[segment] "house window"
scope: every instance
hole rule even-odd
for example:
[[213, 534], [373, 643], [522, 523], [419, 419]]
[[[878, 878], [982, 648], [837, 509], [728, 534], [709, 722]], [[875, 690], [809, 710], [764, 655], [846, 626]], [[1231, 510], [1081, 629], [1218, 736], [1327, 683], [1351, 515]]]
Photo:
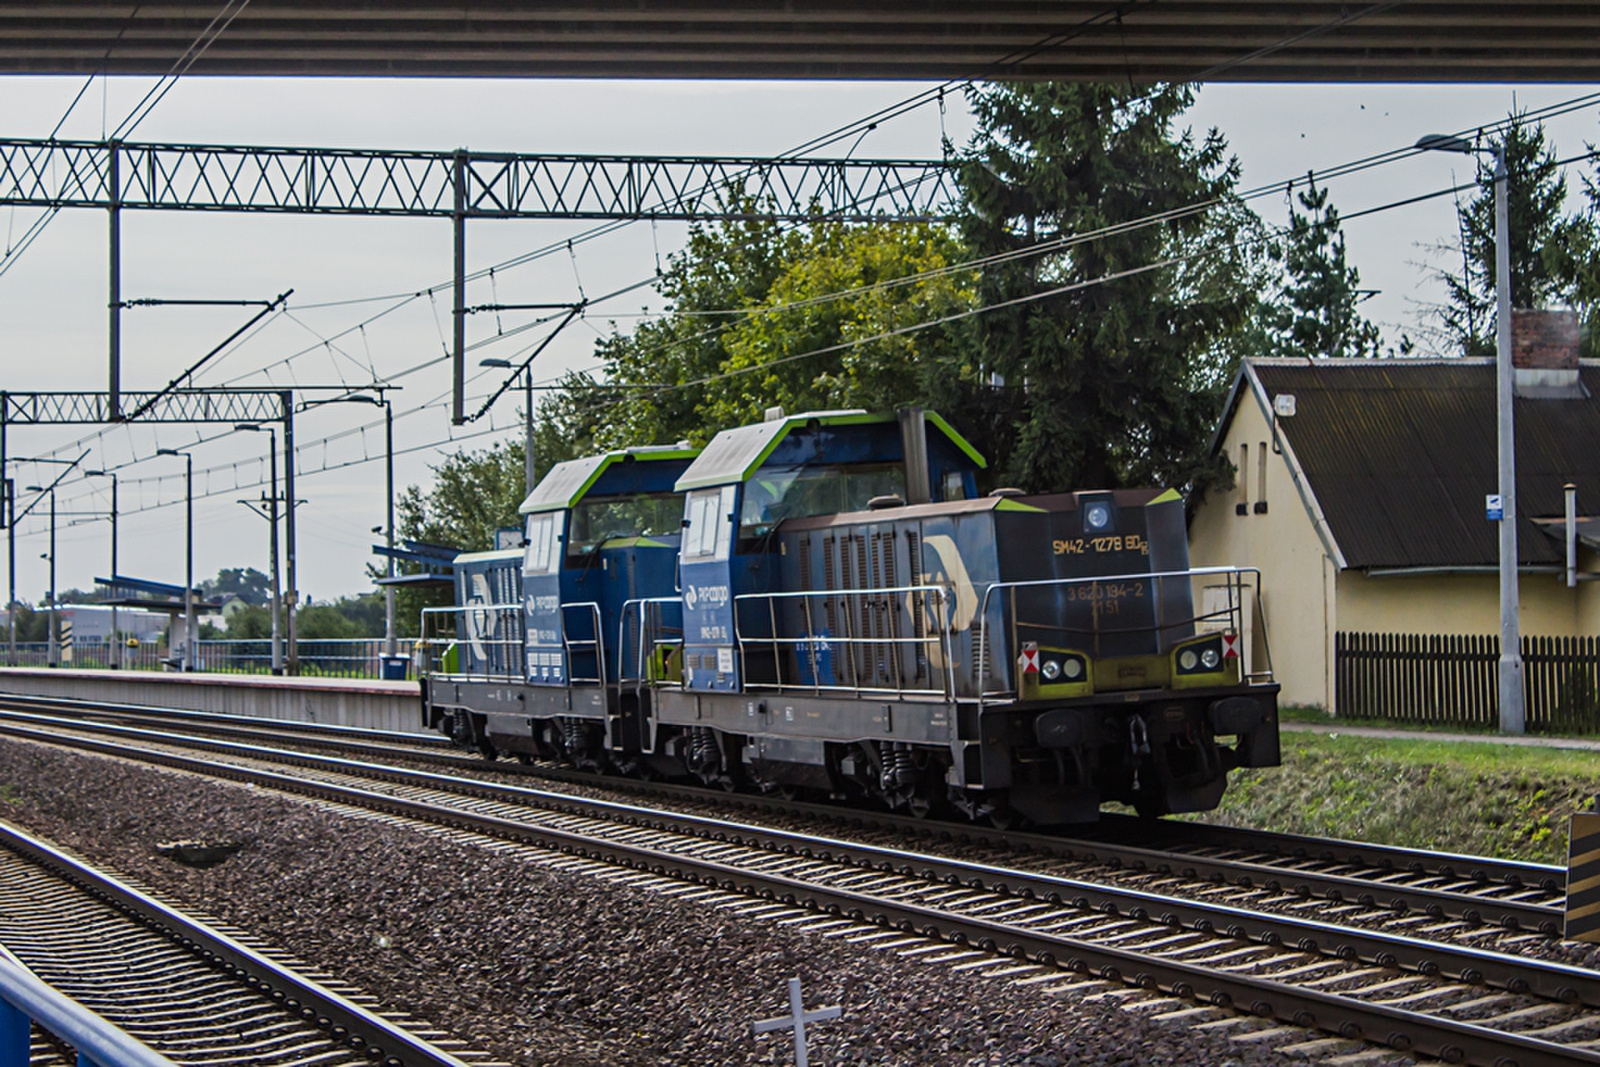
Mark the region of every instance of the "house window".
[[1259, 442], [1258, 447], [1258, 490], [1257, 497], [1254, 507], [1254, 513], [1263, 514], [1268, 511], [1267, 496], [1267, 476], [1268, 454], [1266, 442]]
[[1237, 469], [1237, 481], [1238, 497], [1236, 505], [1236, 515], [1249, 515], [1249, 448], [1248, 443], [1241, 443], [1239, 461]]

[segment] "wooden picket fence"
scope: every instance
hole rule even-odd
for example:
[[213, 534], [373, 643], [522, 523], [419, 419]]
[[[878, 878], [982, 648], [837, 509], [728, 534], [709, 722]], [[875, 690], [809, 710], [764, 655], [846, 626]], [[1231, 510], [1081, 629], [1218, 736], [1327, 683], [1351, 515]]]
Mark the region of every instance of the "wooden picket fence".
[[[1336, 698], [1339, 717], [1389, 720], [1428, 724], [1497, 727], [1499, 635], [1429, 635], [1338, 632], [1336, 636]], [[1527, 728], [1537, 732], [1600, 733], [1600, 637], [1523, 636], [1522, 641]]]

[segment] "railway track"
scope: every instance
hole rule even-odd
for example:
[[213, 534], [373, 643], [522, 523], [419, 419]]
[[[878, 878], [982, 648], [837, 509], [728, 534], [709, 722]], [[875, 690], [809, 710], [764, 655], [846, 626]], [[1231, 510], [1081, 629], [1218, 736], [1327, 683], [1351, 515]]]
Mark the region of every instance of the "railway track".
[[[221, 932], [171, 909], [136, 888], [89, 867], [43, 841], [0, 822], [0, 940], [14, 958], [52, 986], [180, 1065], [243, 1062], [270, 1067], [314, 1064], [325, 1067], [488, 1067], [486, 1058], [435, 1032], [411, 1029], [381, 1016], [356, 991], [337, 988], [330, 979], [309, 977], [266, 956], [242, 936]], [[40, 1034], [39, 1051], [45, 1061], [76, 1062], [61, 1042]]]
[[750, 795], [735, 795], [675, 784], [600, 777], [567, 768], [493, 763], [451, 748], [443, 738], [306, 723], [270, 723], [232, 715], [42, 698], [0, 696], [0, 710], [47, 712], [111, 721], [150, 724], [250, 742], [300, 745], [370, 758], [417, 760], [480, 776], [487, 772], [597, 786], [633, 795], [726, 808], [766, 816], [803, 816], [862, 832], [940, 839], [966, 847], [1053, 858], [1108, 880], [1157, 886], [1173, 879], [1210, 881], [1213, 893], [1237, 902], [1282, 899], [1281, 907], [1297, 907], [1297, 901], [1330, 902], [1365, 914], [1367, 924], [1406, 923], [1424, 927], [1439, 921], [1556, 938], [1562, 930], [1566, 872], [1561, 867], [1167, 820], [1152, 821], [1107, 814], [1100, 825], [1042, 832], [1006, 831], [963, 823], [936, 823], [899, 815]]
[[[1561, 1063], [1600, 1063], [1600, 972], [1459, 945], [1206, 901], [1191, 895], [1159, 894], [936, 856], [598, 800], [298, 752], [270, 751], [232, 741], [190, 739], [129, 727], [13, 722], [13, 735], [160, 763], [563, 851], [578, 861], [750, 898], [769, 921], [840, 923], [904, 951], [943, 951], [953, 944], [976, 956], [1015, 959], [1015, 973], [1046, 980], [1064, 971], [1212, 1007], [1222, 1007], [1443, 1060], [1506, 1067]], [[204, 759], [179, 750], [188, 744], [207, 750]]]

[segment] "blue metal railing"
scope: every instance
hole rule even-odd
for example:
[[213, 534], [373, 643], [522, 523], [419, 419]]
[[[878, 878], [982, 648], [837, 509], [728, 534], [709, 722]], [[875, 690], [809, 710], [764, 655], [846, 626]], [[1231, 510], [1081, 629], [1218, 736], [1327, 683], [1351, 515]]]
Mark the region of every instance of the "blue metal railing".
[[78, 1050], [78, 1067], [176, 1067], [175, 1063], [46, 984], [8, 952], [0, 951], [0, 1067], [27, 1067], [30, 1061], [30, 1024], [34, 1022]]

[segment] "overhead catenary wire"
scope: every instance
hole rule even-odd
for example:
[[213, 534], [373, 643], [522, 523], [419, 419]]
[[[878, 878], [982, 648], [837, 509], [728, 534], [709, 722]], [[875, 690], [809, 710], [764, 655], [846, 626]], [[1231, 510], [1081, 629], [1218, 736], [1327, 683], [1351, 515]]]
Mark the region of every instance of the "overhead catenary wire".
[[[230, 0], [177, 59], [169, 70], [110, 134], [110, 138], [126, 137], [147, 117], [177, 82], [227, 28], [250, 0]], [[39, 216], [17, 244], [0, 257], [0, 278], [9, 271], [63, 208], [53, 205]], [[138, 5], [113, 41], [113, 48], [140, 9]], [[51, 134], [52, 139], [66, 119], [65, 114]], [[76, 97], [68, 110], [68, 115], [77, 102]]]
[[[1383, 208], [1374, 208], [1344, 216], [1348, 219], [1358, 218], [1375, 212]], [[420, 365], [417, 370], [432, 366], [443, 361], [442, 359], [432, 360]], [[946, 270], [973, 269], [969, 266], [961, 264], [950, 265]], [[1444, 194], [1434, 193], [1415, 198], [1407, 202], [1414, 202], [1421, 199], [1425, 199], [1429, 196], [1446, 195]], [[1269, 188], [1275, 191], [1284, 188], [1284, 184], [1274, 183]], [[748, 312], [752, 309], [730, 309], [733, 313], [740, 314]], [[782, 307], [758, 309], [763, 312], [784, 310]], [[910, 284], [907, 279], [896, 279], [893, 284]], [[1091, 235], [1072, 235], [1083, 240], [1092, 239]], [[1318, 176], [1325, 179], [1334, 174], [1333, 170]], [[323, 345], [312, 346], [305, 351], [309, 352], [324, 347]], [[1396, 156], [1405, 156], [1409, 152], [1399, 151]], [[1047, 254], [1049, 250], [1045, 250], [1034, 254]], [[1375, 7], [1388, 7], [1394, 5], [1375, 5]], [[417, 294], [412, 294], [410, 299], [414, 299]], [[1146, 224], [1156, 224], [1152, 222]], [[386, 309], [384, 314], [388, 313]]]

